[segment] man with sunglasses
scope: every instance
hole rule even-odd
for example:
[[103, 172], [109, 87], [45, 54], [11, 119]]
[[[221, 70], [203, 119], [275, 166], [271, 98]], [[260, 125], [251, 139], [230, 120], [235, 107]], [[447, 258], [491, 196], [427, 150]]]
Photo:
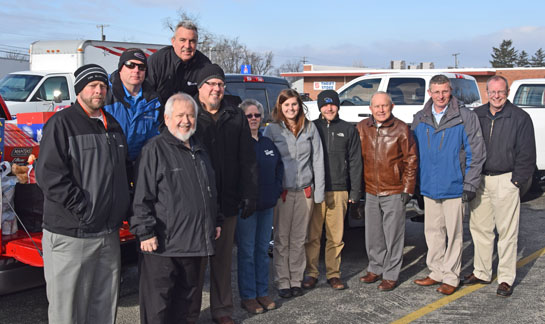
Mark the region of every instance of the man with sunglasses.
[[196, 80], [199, 70], [206, 64], [210, 64], [211, 62], [208, 57], [196, 49], [198, 41], [198, 30], [196, 25], [192, 21], [184, 20], [177, 24], [174, 34], [171, 40], [172, 45], [163, 48], [150, 56], [148, 75], [148, 80], [153, 88], [158, 92], [163, 103], [172, 95], [178, 92], [183, 92], [193, 96], [198, 92]]
[[476, 198], [471, 203], [470, 231], [474, 242], [474, 271], [464, 278], [463, 284], [469, 285], [478, 283], [489, 284], [492, 279], [492, 268], [495, 236], [494, 229], [498, 232], [498, 263], [497, 274], [498, 280], [497, 296], [508, 297], [512, 294], [516, 273], [518, 232], [520, 212], [520, 198], [530, 186], [536, 162], [536, 150], [533, 123], [528, 113], [511, 103], [507, 98], [509, 91], [508, 81], [503, 76], [493, 76], [487, 82], [488, 103], [479, 107], [474, 110], [479, 119], [486, 145], [487, 157], [481, 173], [481, 182]]
[[[194, 97], [196, 102], [200, 105], [197, 121], [197, 128], [195, 138], [204, 145], [210, 156], [215, 173], [219, 204], [219, 210], [225, 217], [222, 227], [222, 234], [216, 243], [216, 255], [210, 259], [210, 308], [213, 320], [220, 324], [234, 323], [232, 319], [233, 307], [233, 299], [231, 285], [231, 264], [234, 236], [239, 210], [242, 209], [241, 217], [246, 218], [255, 212], [258, 196], [256, 155], [254, 149], [254, 144], [247, 119], [243, 111], [231, 100], [224, 96], [225, 80], [224, 71], [216, 64], [208, 64], [202, 68], [197, 77], [197, 82], [199, 91]], [[196, 321], [200, 310], [202, 289], [197, 289], [190, 311], [189, 321]], [[205, 278], [201, 276], [199, 284], [201, 288]], [[202, 267], [207, 266], [204, 261]]]
[[154, 91], [149, 83], [145, 81], [147, 66], [147, 60], [146, 56], [142, 50], [135, 48], [131, 48], [123, 52], [118, 63], [118, 69], [111, 74], [110, 79], [110, 88], [107, 95], [104, 109], [115, 117], [120, 124], [127, 139], [129, 160], [133, 162], [136, 160], [143, 146], [147, 140], [158, 134], [159, 118], [161, 105], [159, 95]]
[[347, 122], [340, 119], [338, 113], [340, 102], [337, 92], [333, 90], [324, 90], [318, 96], [318, 106], [321, 113], [319, 118], [313, 121], [320, 135], [325, 153], [325, 200], [321, 203], [314, 205], [308, 231], [308, 239], [305, 245], [306, 255], [306, 276], [303, 281], [302, 288], [309, 289], [314, 288], [318, 280], [319, 273], [318, 268], [320, 249], [320, 245], [324, 224], [326, 231], [325, 263], [327, 281], [332, 288], [338, 290], [344, 289], [345, 285], [340, 278], [341, 252], [343, 248], [344, 217], [349, 202], [353, 204], [359, 202], [362, 173], [362, 163], [360, 141], [356, 128]]

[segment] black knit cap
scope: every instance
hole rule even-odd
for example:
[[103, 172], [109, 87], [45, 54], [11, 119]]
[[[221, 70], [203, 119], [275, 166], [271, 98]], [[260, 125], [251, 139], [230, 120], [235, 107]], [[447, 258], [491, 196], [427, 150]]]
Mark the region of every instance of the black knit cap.
[[225, 75], [223, 70], [219, 65], [215, 64], [207, 64], [200, 70], [197, 76], [197, 82], [198, 88], [202, 88], [200, 87], [207, 81], [214, 78], [221, 79], [219, 80], [225, 81]]
[[147, 65], [147, 58], [145, 54], [141, 49], [135, 48], [130, 48], [126, 50], [121, 54], [118, 64], [118, 71], [120, 71], [123, 65], [126, 61], [133, 60], [137, 60], [141, 62], [146, 65]]
[[101, 81], [108, 87], [109, 84], [108, 79], [108, 75], [106, 71], [100, 66], [95, 64], [87, 64], [79, 68], [74, 72], [75, 80], [75, 84], [74, 84], [76, 95], [83, 90], [86, 85], [94, 81]]
[[336, 91], [332, 90], [325, 90], [321, 92], [320, 92], [318, 96], [318, 108], [321, 109], [321, 107], [328, 104], [332, 104], [337, 106], [339, 109], [340, 105], [340, 102], [339, 97]]

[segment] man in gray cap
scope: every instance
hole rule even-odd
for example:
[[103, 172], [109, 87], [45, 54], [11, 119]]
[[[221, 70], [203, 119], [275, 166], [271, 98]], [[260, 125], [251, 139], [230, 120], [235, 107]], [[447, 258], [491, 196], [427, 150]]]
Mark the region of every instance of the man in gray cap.
[[37, 182], [44, 194], [43, 235], [42, 241], [45, 277], [49, 304], [48, 315], [50, 323], [114, 323], [116, 318], [121, 263], [120, 258], [119, 229], [128, 212], [130, 203], [126, 168], [127, 146], [122, 129], [113, 116], [103, 110], [104, 101], [108, 87], [108, 75], [102, 67], [91, 63], [74, 71], [77, 100], [72, 106], [53, 115], [44, 127], [41, 150], [36, 169]]
[[[231, 317], [233, 312], [233, 299], [231, 285], [231, 268], [232, 250], [237, 217], [240, 211], [242, 218], [246, 218], [255, 212], [258, 197], [257, 174], [257, 165], [254, 144], [246, 116], [232, 97], [224, 97], [225, 77], [223, 70], [217, 64], [208, 64], [203, 67], [197, 77], [198, 92], [194, 99], [200, 105], [197, 120], [198, 126], [194, 137], [204, 146], [210, 155], [216, 178], [217, 189], [219, 200], [219, 210], [225, 217], [222, 227], [221, 235], [216, 244], [216, 255], [210, 259], [211, 278], [210, 299], [210, 307], [214, 321], [221, 324], [234, 323]], [[200, 311], [201, 301], [201, 289], [194, 295], [193, 304], [190, 310], [189, 321], [196, 321]], [[202, 289], [204, 279], [202, 275], [199, 282]]]

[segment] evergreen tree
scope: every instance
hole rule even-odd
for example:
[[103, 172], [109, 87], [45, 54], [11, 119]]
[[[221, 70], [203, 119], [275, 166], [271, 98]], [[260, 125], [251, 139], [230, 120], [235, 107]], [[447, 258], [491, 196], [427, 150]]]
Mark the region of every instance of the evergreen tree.
[[529, 61], [528, 54], [526, 51], [522, 50], [519, 54], [517, 62], [517, 66], [520, 67], [530, 67], [531, 65]]
[[518, 58], [518, 54], [516, 49], [512, 45], [512, 40], [503, 40], [499, 47], [500, 48], [492, 47], [493, 52], [491, 55], [493, 59], [489, 61], [492, 65], [492, 67], [497, 68], [514, 67], [517, 62]]
[[530, 65], [533, 67], [545, 67], [545, 53], [542, 48], [539, 48], [530, 60]]

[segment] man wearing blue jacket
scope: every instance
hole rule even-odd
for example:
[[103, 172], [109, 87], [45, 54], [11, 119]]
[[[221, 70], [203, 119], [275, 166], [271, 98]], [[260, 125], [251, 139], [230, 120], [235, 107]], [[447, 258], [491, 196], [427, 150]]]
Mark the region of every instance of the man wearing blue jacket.
[[463, 203], [468, 202], [475, 198], [480, 181], [480, 175], [486, 156], [485, 147], [479, 122], [477, 115], [468, 109], [459, 107], [457, 100], [451, 93], [450, 79], [443, 75], [436, 75], [430, 81], [428, 93], [431, 98], [415, 116], [411, 127], [415, 134], [419, 152], [420, 190], [424, 197], [425, 209], [425, 234], [428, 251], [426, 262], [430, 272], [429, 276], [414, 281], [417, 285], [428, 286], [442, 283], [437, 291], [446, 295], [452, 294], [459, 285], [463, 239]]
[[145, 80], [147, 67], [147, 60], [146, 56], [142, 50], [135, 48], [131, 48], [123, 52], [118, 63], [118, 69], [111, 74], [110, 79], [110, 88], [107, 95], [104, 110], [112, 114], [120, 124], [127, 139], [129, 160], [134, 162], [137, 158], [142, 148], [148, 139], [158, 135], [158, 128], [161, 103], [158, 95]]

